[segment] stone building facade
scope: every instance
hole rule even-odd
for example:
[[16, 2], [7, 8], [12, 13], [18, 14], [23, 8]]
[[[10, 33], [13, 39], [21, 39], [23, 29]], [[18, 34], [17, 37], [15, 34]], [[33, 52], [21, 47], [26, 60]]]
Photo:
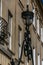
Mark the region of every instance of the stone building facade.
[[[24, 21], [21, 16], [21, 13], [26, 10], [26, 6], [28, 3], [29, 7], [29, 10], [32, 11], [33, 11], [34, 15], [33, 22], [29, 29], [31, 34], [31, 40], [33, 51], [33, 55], [34, 65], [43, 65], [43, 16], [42, 12], [43, 14], [43, 9], [41, 4], [39, 0], [38, 1], [36, 0], [37, 1], [33, 0], [0, 0], [0, 23], [4, 21], [3, 25], [4, 23], [7, 24], [7, 31], [8, 32], [4, 31], [5, 32], [9, 35], [6, 35], [9, 37], [6, 38], [5, 36], [5, 40], [3, 42], [2, 40], [1, 37], [1, 34], [0, 37], [0, 42], [1, 41], [2, 41], [2, 42], [1, 42], [0, 43], [0, 65], [11, 65], [10, 61], [11, 63], [11, 58], [13, 58], [15, 62], [16, 65], [18, 61], [18, 57], [19, 58], [21, 53], [21, 49], [22, 43], [24, 39], [24, 36], [25, 26], [23, 22]], [[23, 64], [26, 65], [32, 65], [32, 63], [30, 59], [29, 64], [27, 61], [25, 55], [24, 57], [24, 52], [23, 54], [21, 62], [21, 65]], [[1, 30], [1, 23], [0, 25], [0, 32]], [[40, 4], [38, 4], [39, 1]]]

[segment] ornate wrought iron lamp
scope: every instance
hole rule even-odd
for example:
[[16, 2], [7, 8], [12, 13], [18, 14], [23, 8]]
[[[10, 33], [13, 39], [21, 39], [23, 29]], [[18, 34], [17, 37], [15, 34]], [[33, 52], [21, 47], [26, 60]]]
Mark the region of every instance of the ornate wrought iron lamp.
[[[27, 23], [29, 26], [32, 22], [33, 18], [33, 12], [31, 11], [29, 11], [28, 6], [27, 4], [27, 10], [22, 12], [22, 18], [26, 20], [25, 23]], [[30, 20], [31, 20], [31, 21], [30, 22]]]
[[31, 39], [30, 34], [29, 27], [32, 23], [33, 19], [33, 14], [34, 16], [33, 12], [29, 11], [28, 6], [27, 4], [27, 10], [22, 12], [22, 18], [25, 19], [25, 23], [24, 21], [25, 25], [25, 30], [26, 30], [24, 34], [24, 54], [27, 58], [28, 56], [28, 61], [32, 59], [32, 62], [34, 65], [33, 60], [33, 56], [31, 43]]

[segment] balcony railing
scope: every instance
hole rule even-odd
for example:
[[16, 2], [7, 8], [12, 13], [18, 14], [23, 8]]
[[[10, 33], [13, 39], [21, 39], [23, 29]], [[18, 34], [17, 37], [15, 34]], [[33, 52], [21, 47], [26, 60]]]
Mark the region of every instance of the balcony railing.
[[5, 39], [7, 39], [9, 34], [8, 31], [8, 24], [4, 18], [0, 17], [0, 42], [1, 42], [5, 41], [6, 43]]

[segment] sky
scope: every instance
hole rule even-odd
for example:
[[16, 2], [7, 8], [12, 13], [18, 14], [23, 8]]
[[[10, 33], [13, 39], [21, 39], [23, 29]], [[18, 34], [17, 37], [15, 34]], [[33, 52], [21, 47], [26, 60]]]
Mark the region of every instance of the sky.
[[43, 0], [41, 0], [41, 1], [43, 5]]

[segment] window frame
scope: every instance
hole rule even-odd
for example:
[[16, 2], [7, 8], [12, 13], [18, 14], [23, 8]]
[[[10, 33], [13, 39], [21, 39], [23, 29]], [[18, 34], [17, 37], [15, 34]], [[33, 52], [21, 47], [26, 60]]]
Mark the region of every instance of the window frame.
[[[9, 16], [11, 19], [11, 24], [10, 22], [11, 30], [10, 28], [11, 31], [9, 33], [9, 37], [8, 40], [9, 38], [8, 43], [9, 41], [8, 47], [11, 51], [12, 47], [11, 42], [12, 44], [11, 40], [12, 42], [12, 18], [13, 16], [10, 10], [8, 8], [8, 28], [9, 28]], [[9, 30], [9, 29], [8, 29], [8, 30]]]
[[[20, 58], [20, 55], [21, 55], [21, 47], [22, 45], [21, 45], [21, 31], [22, 31], [22, 28], [18, 25], [18, 36], [19, 38], [18, 38], [18, 58]], [[19, 36], [20, 36], [20, 37]]]

